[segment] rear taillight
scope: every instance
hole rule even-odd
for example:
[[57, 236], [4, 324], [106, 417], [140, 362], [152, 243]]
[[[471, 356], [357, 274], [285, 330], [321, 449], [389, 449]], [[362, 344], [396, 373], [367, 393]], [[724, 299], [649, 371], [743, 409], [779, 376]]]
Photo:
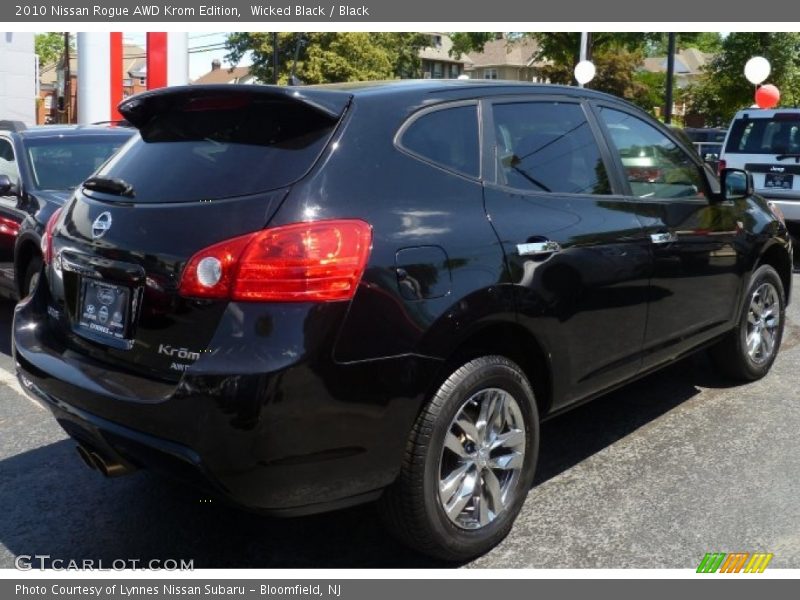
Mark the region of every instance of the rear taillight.
[[64, 207], [60, 207], [52, 214], [47, 223], [41, 240], [41, 251], [44, 258], [44, 263], [48, 265], [51, 261], [53, 256], [52, 241], [52, 237], [53, 231]]
[[6, 217], [0, 216], [0, 236], [16, 237], [19, 233], [20, 226], [18, 222], [12, 219]]
[[187, 297], [229, 299], [241, 301], [301, 302], [348, 300], [353, 296], [365, 269], [371, 248], [372, 230], [368, 223], [358, 220], [331, 220], [292, 224], [263, 230], [216, 244], [196, 253], [185, 266], [180, 284], [179, 294]]
[[664, 174], [662, 170], [656, 167], [627, 167], [628, 180], [631, 182], [646, 183], [656, 183], [664, 181]]
[[717, 168], [717, 172], [718, 176], [721, 176], [722, 172], [726, 167], [726, 161], [724, 160], [719, 160]]

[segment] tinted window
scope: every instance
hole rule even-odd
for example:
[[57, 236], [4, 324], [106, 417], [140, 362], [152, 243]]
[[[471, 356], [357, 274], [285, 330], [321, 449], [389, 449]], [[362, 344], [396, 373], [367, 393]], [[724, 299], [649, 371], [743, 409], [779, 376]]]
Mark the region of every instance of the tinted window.
[[98, 174], [103, 176], [120, 178], [132, 185], [137, 202], [175, 202], [212, 199], [251, 194], [289, 185], [305, 174], [324, 148], [337, 121], [298, 102], [262, 98], [232, 98], [228, 104], [224, 97], [158, 113], [140, 128], [140, 136], [122, 149]]
[[778, 113], [772, 118], [744, 119], [738, 119], [733, 123], [726, 151], [733, 153], [762, 154], [791, 154], [800, 153], [800, 114], [786, 113]]
[[26, 149], [35, 187], [42, 189], [65, 190], [74, 188], [101, 166], [104, 162], [130, 138], [130, 133], [115, 136], [107, 135], [95, 136], [38, 138], [26, 140]]
[[705, 184], [701, 172], [690, 156], [656, 128], [640, 119], [624, 112], [606, 108], [601, 108], [601, 115], [607, 126], [613, 143], [619, 155], [633, 194], [639, 197], [656, 197], [661, 198], [703, 196]]
[[519, 189], [549, 192], [595, 194], [611, 194], [607, 173], [594, 137], [582, 109], [578, 104], [552, 102], [499, 103], [493, 107], [497, 149], [499, 183]]
[[479, 173], [479, 143], [476, 105], [469, 105], [443, 109], [425, 114], [415, 119], [402, 136], [401, 143], [403, 147], [416, 154], [444, 166], [469, 175], [477, 177]]

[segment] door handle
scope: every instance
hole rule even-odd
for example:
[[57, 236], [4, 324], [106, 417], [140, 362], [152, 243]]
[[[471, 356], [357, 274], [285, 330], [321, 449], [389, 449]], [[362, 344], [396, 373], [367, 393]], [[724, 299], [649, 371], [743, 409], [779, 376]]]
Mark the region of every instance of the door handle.
[[539, 257], [553, 254], [560, 251], [561, 247], [559, 243], [554, 241], [548, 240], [548, 241], [518, 244], [517, 249], [520, 256], [539, 256]]
[[650, 235], [651, 241], [654, 244], [663, 244], [672, 242], [677, 241], [678, 237], [676, 233], [670, 232], [662, 232], [660, 233], [655, 233]]

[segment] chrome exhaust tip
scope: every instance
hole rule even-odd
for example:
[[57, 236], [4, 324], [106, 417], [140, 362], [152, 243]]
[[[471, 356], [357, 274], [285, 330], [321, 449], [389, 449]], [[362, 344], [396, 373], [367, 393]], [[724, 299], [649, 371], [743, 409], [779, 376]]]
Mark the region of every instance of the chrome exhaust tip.
[[90, 452], [84, 447], [81, 445], [77, 445], [76, 450], [81, 459], [85, 465], [89, 468], [93, 470], [97, 468], [96, 464], [92, 457]]
[[98, 470], [106, 477], [111, 478], [120, 476], [129, 473], [130, 469], [118, 462], [110, 462], [104, 459], [102, 456], [95, 452], [90, 452], [90, 459]]

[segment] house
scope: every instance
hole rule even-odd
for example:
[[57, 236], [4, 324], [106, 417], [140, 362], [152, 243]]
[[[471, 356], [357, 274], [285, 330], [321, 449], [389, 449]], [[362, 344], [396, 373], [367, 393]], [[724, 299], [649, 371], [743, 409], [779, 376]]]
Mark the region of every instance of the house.
[[423, 48], [419, 51], [420, 65], [422, 77], [426, 79], [455, 79], [462, 75], [467, 61], [466, 57], [457, 58], [450, 55], [453, 45], [451, 38], [446, 33], [434, 32], [425, 34], [430, 37], [430, 46]]
[[222, 68], [220, 59], [214, 59], [211, 64], [211, 70], [192, 82], [194, 84], [251, 84], [258, 83], [257, 78], [250, 73], [250, 67], [246, 66], [227, 68]]
[[[715, 55], [703, 52], [695, 48], [688, 48], [681, 50], [675, 54], [674, 61], [674, 78], [676, 88], [684, 88], [699, 78], [703, 74], [703, 69], [711, 60]], [[667, 68], [667, 56], [645, 58], [642, 69], [651, 72], [666, 72]]]
[[543, 63], [536, 62], [535, 56], [538, 51], [538, 44], [528, 36], [511, 39], [504, 34], [500, 34], [497, 38], [486, 43], [481, 52], [471, 52], [467, 57], [468, 62], [465, 67], [465, 72], [471, 79], [492, 79], [540, 82], [535, 69]]
[[[64, 97], [64, 69], [63, 58], [57, 62], [42, 66], [39, 73], [39, 100], [37, 104], [37, 124], [64, 122], [69, 114], [69, 122], [77, 123], [77, 97], [79, 70], [79, 58], [73, 50], [70, 57], [69, 65], [70, 79], [70, 103], [66, 103]], [[122, 56], [123, 64], [123, 98], [146, 90], [146, 50], [138, 46], [124, 43]]]

